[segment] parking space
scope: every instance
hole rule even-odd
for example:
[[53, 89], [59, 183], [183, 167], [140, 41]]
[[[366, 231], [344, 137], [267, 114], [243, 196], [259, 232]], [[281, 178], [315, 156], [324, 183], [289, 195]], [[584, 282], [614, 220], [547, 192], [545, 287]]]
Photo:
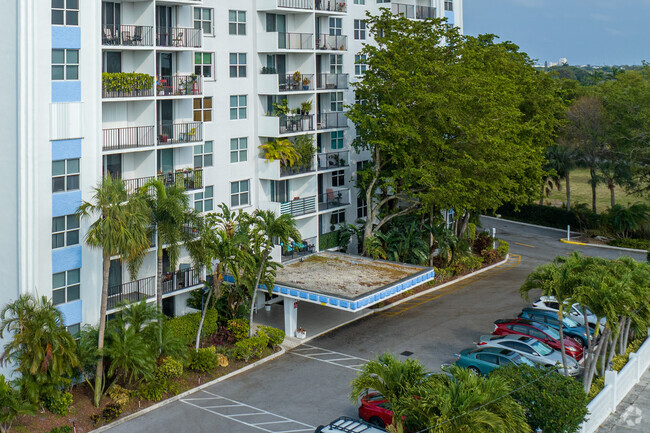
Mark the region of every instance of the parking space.
[[314, 346], [305, 344], [289, 352], [293, 355], [299, 356], [313, 360], [357, 371], [361, 371], [361, 367], [369, 361], [366, 359]]

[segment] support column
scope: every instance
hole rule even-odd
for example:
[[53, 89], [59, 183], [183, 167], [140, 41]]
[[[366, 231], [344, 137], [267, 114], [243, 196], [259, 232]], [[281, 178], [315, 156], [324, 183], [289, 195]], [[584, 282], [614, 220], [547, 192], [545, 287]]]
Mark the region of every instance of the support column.
[[283, 297], [284, 311], [284, 328], [286, 336], [295, 337], [295, 333], [297, 326], [297, 314], [298, 310], [297, 306], [298, 304], [296, 300], [292, 298], [287, 297]]
[[265, 303], [266, 296], [264, 291], [259, 291], [258, 289], [255, 306], [256, 311], [260, 311], [263, 310]]

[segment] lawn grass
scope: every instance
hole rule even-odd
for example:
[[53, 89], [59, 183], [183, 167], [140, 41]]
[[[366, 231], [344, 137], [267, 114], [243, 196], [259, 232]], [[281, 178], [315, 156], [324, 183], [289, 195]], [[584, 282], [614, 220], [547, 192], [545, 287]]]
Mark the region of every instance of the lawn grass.
[[[591, 194], [591, 188], [588, 182], [590, 178], [589, 169], [580, 168], [572, 171], [570, 177], [571, 198], [572, 206], [579, 203], [586, 203], [590, 210], [592, 201]], [[627, 194], [623, 189], [616, 187], [615, 194], [616, 204], [627, 205], [641, 202], [650, 205], [650, 197], [647, 195], [640, 197]], [[610, 191], [606, 186], [601, 184], [596, 188], [597, 198], [597, 212], [602, 212], [610, 207]], [[561, 191], [554, 190], [549, 197], [545, 199], [545, 203], [558, 206], [566, 202], [566, 187], [564, 181], [561, 181]]]

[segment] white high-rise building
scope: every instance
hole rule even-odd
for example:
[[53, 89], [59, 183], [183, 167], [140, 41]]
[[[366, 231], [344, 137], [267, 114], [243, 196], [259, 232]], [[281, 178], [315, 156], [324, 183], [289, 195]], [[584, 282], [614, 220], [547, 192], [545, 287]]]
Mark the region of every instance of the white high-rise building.
[[[83, 323], [97, 323], [102, 278], [101, 253], [82, 244], [88, 224], [73, 216], [82, 200], [91, 201], [94, 188], [108, 172], [123, 178], [132, 191], [156, 176], [170, 183], [184, 184], [193, 207], [207, 213], [223, 202], [235, 209], [269, 209], [294, 215], [304, 239], [303, 250], [318, 251], [320, 238], [342, 224], [365, 216], [365, 206], [357, 196], [352, 179], [357, 166], [370, 158], [350, 149], [355, 130], [345, 116], [345, 105], [355, 102], [350, 83], [363, 75], [362, 44], [371, 42], [364, 21], [367, 11], [377, 14], [382, 6], [415, 19], [443, 17], [462, 29], [462, 0], [361, 0], [123, 0], [116, 2], [65, 0], [5, 0], [2, 11], [9, 16], [0, 32], [4, 44], [0, 53], [5, 87], [0, 105], [0, 120], [4, 134], [0, 171], [4, 200], [0, 229], [0, 269], [7, 280], [0, 291], [0, 307], [25, 292], [51, 298], [64, 315], [66, 326], [75, 333]], [[110, 268], [109, 314], [120, 301], [155, 297], [156, 278], [164, 278], [164, 313], [183, 314], [188, 292], [197, 287], [204, 271], [192, 268], [188, 256], [180, 258], [180, 272], [156, 275], [155, 247], [150, 250], [136, 280], [131, 282], [125, 266], [114, 260]], [[277, 137], [308, 144], [311, 138], [314, 156], [308, 163], [288, 169], [264, 159], [258, 146]], [[289, 112], [283, 115], [285, 98]]]

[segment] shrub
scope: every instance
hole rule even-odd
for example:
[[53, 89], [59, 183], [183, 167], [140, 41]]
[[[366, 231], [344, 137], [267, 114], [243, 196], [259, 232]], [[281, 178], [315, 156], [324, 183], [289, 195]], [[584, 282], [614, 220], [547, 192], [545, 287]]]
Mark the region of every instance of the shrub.
[[141, 398], [152, 401], [156, 402], [162, 400], [164, 394], [167, 390], [167, 382], [155, 379], [143, 383], [138, 389], [138, 393]]
[[496, 262], [500, 260], [501, 259], [501, 255], [500, 255], [498, 250], [492, 249], [486, 249], [481, 252], [481, 256], [484, 264], [491, 264]]
[[[200, 312], [196, 313], [192, 313], [166, 320], [163, 325], [165, 327], [173, 334], [181, 338], [184, 344], [189, 345], [195, 341], [201, 316]], [[217, 310], [213, 309], [207, 309], [203, 327], [203, 335], [206, 336], [213, 334], [217, 329], [217, 321], [218, 317]]]
[[102, 83], [104, 91], [115, 92], [132, 92], [136, 90], [147, 90], [152, 89], [154, 82], [154, 77], [148, 74], [131, 72], [121, 72], [117, 73], [102, 73]]
[[486, 232], [481, 232], [478, 236], [474, 241], [472, 245], [472, 251], [477, 255], [481, 254], [484, 250], [492, 248], [493, 238]]
[[506, 256], [509, 252], [509, 243], [503, 240], [498, 240], [498, 245], [497, 250], [499, 254], [502, 258]]
[[243, 339], [235, 344], [234, 353], [235, 358], [247, 361], [253, 358], [260, 357], [267, 346], [269, 342], [269, 338], [264, 334], [262, 335], [257, 335], [250, 338]]
[[627, 363], [629, 358], [628, 354], [618, 354], [620, 355], [615, 355], [612, 359], [612, 368], [613, 370], [618, 372], [623, 369], [623, 368]]
[[101, 415], [96, 413], [94, 414], [93, 414], [89, 417], [93, 426], [96, 426], [99, 422], [101, 418]]
[[480, 257], [472, 255], [460, 257], [449, 267], [453, 273], [453, 275], [457, 275], [467, 271], [471, 271], [480, 267], [482, 263], [483, 259]]
[[108, 403], [102, 411], [102, 416], [106, 421], [110, 421], [116, 419], [122, 412], [122, 406], [116, 403]]
[[129, 404], [130, 398], [130, 391], [114, 383], [108, 390], [108, 395], [113, 401], [121, 406], [125, 406]]
[[48, 410], [57, 415], [63, 416], [67, 415], [69, 406], [73, 403], [73, 397], [71, 393], [67, 392], [61, 392], [50, 395], [46, 400], [45, 404]]
[[539, 428], [545, 432], [565, 432], [572, 433], [578, 431], [587, 414], [587, 397], [580, 382], [555, 372], [535, 367], [513, 365], [496, 369], [490, 374], [504, 381], [515, 391], [511, 395], [524, 409], [529, 424], [533, 431]]
[[258, 329], [258, 334], [264, 334], [268, 337], [270, 346], [275, 346], [279, 345], [284, 341], [285, 335], [284, 331], [279, 329], [267, 326], [261, 326], [259, 330]]
[[604, 387], [604, 377], [595, 377], [592, 382], [592, 383], [588, 396], [588, 400], [590, 401], [597, 396]]
[[231, 331], [229, 331], [226, 325], [220, 325], [215, 333], [211, 334], [208, 338], [209, 343], [215, 346], [220, 346], [233, 344], [236, 341]]
[[200, 348], [196, 351], [192, 351], [190, 355], [190, 368], [194, 370], [205, 372], [215, 370], [218, 365], [218, 357], [214, 346], [210, 346], [205, 348]]
[[445, 268], [434, 267], [434, 272], [437, 280], [445, 280], [452, 277], [453, 275], [453, 271], [449, 268], [445, 267]]
[[628, 344], [628, 346], [626, 350], [626, 354], [629, 355], [631, 353], [636, 353], [644, 342], [646, 338], [637, 338]]
[[650, 249], [650, 239], [643, 239], [621, 238], [617, 238], [619, 239], [614, 239], [608, 242], [608, 245], [625, 248], [630, 248], [646, 250], [644, 249]]
[[52, 428], [49, 432], [50, 433], [73, 433], [73, 429], [71, 426], [65, 425], [64, 426], [56, 427]]
[[249, 329], [249, 325], [246, 319], [235, 319], [229, 320], [227, 324], [227, 328], [232, 334], [236, 341], [239, 341], [248, 337]]
[[160, 380], [169, 380], [174, 379], [180, 377], [183, 373], [183, 365], [181, 362], [167, 356], [162, 362], [156, 369], [154, 373], [155, 377]]

